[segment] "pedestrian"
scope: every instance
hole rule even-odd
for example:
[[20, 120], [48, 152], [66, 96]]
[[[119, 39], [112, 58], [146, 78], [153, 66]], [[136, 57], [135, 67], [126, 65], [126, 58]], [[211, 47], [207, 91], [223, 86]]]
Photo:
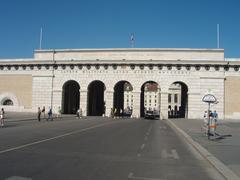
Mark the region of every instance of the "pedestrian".
[[53, 120], [52, 114], [52, 110], [50, 106], [49, 108], [47, 122], [49, 120]]
[[120, 112], [119, 116], [123, 118], [123, 112], [122, 108], [120, 108]]
[[78, 118], [79, 120], [80, 116], [80, 109], [78, 109], [76, 113], [76, 118]]
[[81, 107], [79, 110], [79, 118], [82, 118], [82, 113], [83, 115], [82, 109]]
[[44, 105], [42, 109], [43, 117], [45, 120], [45, 107]]
[[208, 114], [206, 110], [204, 113], [204, 118], [203, 116], [204, 120], [204, 124], [207, 124], [208, 122]]
[[111, 108], [110, 115], [111, 118], [115, 117], [114, 116], [113, 108]]
[[62, 112], [60, 105], [58, 108], [57, 118], [59, 118], [60, 120]]
[[117, 114], [117, 108], [114, 108], [114, 118], [116, 118]]
[[215, 109], [213, 113], [212, 112], [213, 119], [217, 125], [218, 115], [216, 111]]
[[37, 116], [39, 123], [41, 120], [41, 110], [39, 106], [38, 108]]
[[0, 112], [0, 124], [2, 128], [4, 125], [4, 120], [5, 116], [4, 118], [5, 112], [3, 107]]

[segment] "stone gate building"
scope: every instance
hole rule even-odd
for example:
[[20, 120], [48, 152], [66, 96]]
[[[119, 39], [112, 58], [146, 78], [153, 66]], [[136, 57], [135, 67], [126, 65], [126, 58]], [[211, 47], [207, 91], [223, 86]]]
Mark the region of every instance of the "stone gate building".
[[232, 59], [224, 58], [224, 49], [171, 49], [149, 48], [128, 48], [124, 49], [63, 49], [35, 50], [33, 59], [4, 59], [0, 60], [0, 106], [5, 108], [8, 111], [37, 111], [37, 107], [52, 107], [55, 113], [59, 107], [67, 114], [75, 113], [79, 107], [83, 110], [84, 115], [93, 116], [100, 116], [105, 112], [107, 116], [110, 114], [111, 108], [124, 109], [124, 87], [125, 83], [131, 84], [132, 115], [136, 117], [143, 116], [144, 110], [144, 84], [151, 83], [157, 84], [157, 101], [156, 101], [161, 118], [168, 118], [169, 114], [169, 96], [172, 85], [177, 84], [181, 86], [181, 94], [180, 113], [181, 117], [192, 118], [202, 118], [204, 110], [208, 109], [206, 104], [202, 102], [202, 97], [208, 93], [214, 94], [218, 101], [218, 104], [213, 104], [211, 108], [218, 111], [219, 117], [223, 119], [234, 118], [240, 118], [240, 99], [239, 95], [240, 83], [240, 64], [238, 59]]

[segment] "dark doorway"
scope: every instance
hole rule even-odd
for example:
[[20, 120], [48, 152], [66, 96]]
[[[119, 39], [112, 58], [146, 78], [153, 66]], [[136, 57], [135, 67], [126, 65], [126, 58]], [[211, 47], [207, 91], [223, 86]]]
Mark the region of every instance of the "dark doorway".
[[160, 103], [160, 89], [157, 83], [153, 81], [150, 81], [146, 82], [142, 85], [141, 90], [140, 107], [140, 116], [143, 117], [144, 117], [145, 113], [146, 110], [150, 110], [155, 111], [156, 114], [159, 115]]
[[171, 102], [169, 102], [169, 106], [173, 107], [175, 108], [170, 110], [171, 112], [168, 118], [187, 118], [188, 110], [188, 88], [186, 84], [182, 82], [175, 82], [170, 86], [169, 91], [169, 95], [171, 95], [173, 97]]
[[[116, 108], [116, 116], [123, 115], [124, 112], [127, 112], [131, 110], [132, 108], [132, 87], [130, 83], [126, 81], [121, 81], [117, 83], [114, 88], [114, 101], [113, 105], [114, 111]], [[126, 97], [124, 99], [124, 92]]]
[[80, 91], [79, 93], [80, 88], [79, 84], [75, 81], [71, 80], [67, 82], [63, 85], [62, 102], [62, 106], [63, 114], [75, 114], [79, 108], [80, 98]]
[[88, 88], [88, 111], [87, 115], [90, 116], [101, 116], [103, 115], [105, 110], [104, 95], [105, 86], [103, 82], [99, 81], [95, 81], [91, 83]]

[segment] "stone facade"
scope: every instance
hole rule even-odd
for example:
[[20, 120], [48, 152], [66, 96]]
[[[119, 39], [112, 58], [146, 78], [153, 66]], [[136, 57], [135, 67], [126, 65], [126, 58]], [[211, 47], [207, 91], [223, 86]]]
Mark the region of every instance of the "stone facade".
[[[106, 49], [42, 50], [36, 50], [33, 59], [9, 60], [4, 60], [0, 61], [0, 98], [4, 99], [8, 97], [14, 101], [14, 110], [25, 111], [36, 111], [38, 106], [52, 107], [54, 112], [57, 112], [59, 105], [61, 108], [63, 101], [63, 87], [66, 82], [72, 80], [78, 83], [80, 87], [80, 95], [79, 102], [85, 116], [89, 108], [88, 99], [88, 88], [90, 83], [97, 80], [104, 83], [104, 99], [106, 115], [110, 115], [114, 99], [114, 87], [120, 81], [127, 81], [132, 85], [133, 89], [132, 93], [133, 97], [133, 116], [139, 117], [141, 109], [141, 89], [143, 84], [150, 81], [158, 84], [160, 91], [160, 114], [161, 118], [168, 118], [168, 100], [169, 88], [173, 83], [178, 82], [184, 84], [187, 88], [187, 101], [186, 118], [202, 118], [204, 110], [207, 110], [207, 104], [202, 102], [202, 97], [207, 93], [211, 93], [216, 96], [218, 103], [213, 105], [212, 109], [217, 110], [220, 118], [240, 118], [240, 109], [239, 107], [240, 99], [237, 94], [240, 84], [240, 63], [236, 61], [224, 59], [224, 49], [133, 49]], [[11, 110], [11, 107], [4, 107]]]

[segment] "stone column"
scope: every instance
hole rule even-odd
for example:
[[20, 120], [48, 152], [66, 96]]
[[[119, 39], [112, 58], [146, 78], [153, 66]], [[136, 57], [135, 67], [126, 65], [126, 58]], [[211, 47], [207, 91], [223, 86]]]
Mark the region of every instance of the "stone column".
[[140, 116], [140, 105], [141, 91], [134, 91], [132, 92], [133, 96], [133, 109], [132, 116], [136, 118], [139, 118]]
[[161, 92], [161, 96], [160, 101], [161, 99], [160, 112], [160, 117], [161, 121], [163, 119], [168, 119], [168, 92]]
[[82, 108], [83, 117], [84, 116], [88, 115], [87, 114], [87, 90], [85, 89], [80, 89], [80, 108]]
[[104, 94], [105, 108], [106, 106], [105, 115], [108, 117], [110, 117], [111, 112], [111, 108], [113, 108], [113, 98], [114, 92], [112, 91], [105, 91]]

